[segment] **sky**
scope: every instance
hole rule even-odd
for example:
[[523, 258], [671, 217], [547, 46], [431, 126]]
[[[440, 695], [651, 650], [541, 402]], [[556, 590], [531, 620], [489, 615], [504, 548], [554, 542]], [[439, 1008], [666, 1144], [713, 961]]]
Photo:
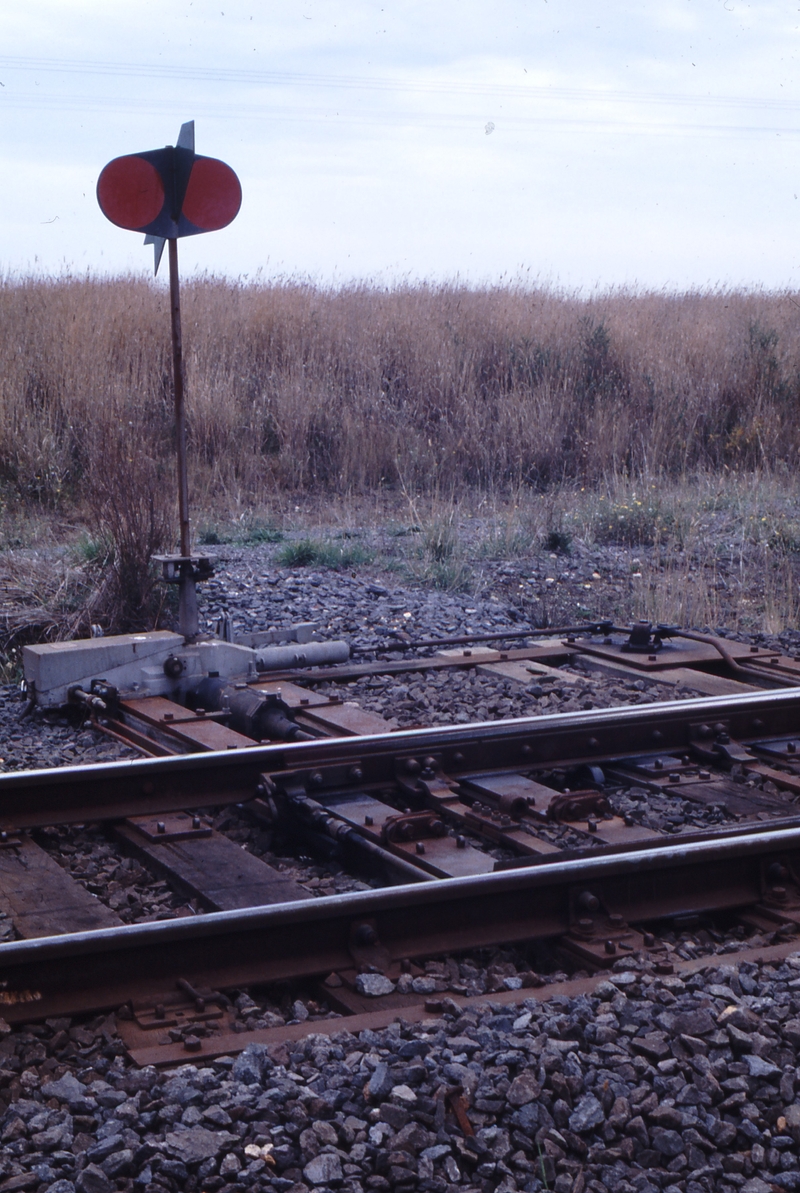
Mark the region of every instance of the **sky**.
[[226, 160], [242, 180], [243, 200], [238, 218], [226, 229], [180, 241], [181, 273], [205, 272], [240, 279], [308, 278], [322, 285], [460, 280], [475, 285], [521, 282], [589, 292], [610, 287], [677, 290], [712, 287], [800, 288], [800, 0], [658, 0], [233, 0], [2, 0], [0, 15], [0, 274], [152, 273], [152, 251], [138, 234], [111, 226], [96, 205], [98, 172], [110, 158], [174, 143], [182, 122], [195, 119], [197, 152]]

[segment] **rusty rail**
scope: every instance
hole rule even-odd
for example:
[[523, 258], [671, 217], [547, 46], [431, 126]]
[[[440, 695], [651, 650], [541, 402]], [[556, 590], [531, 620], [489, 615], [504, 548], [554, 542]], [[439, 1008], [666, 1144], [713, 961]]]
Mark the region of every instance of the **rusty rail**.
[[10, 1022], [119, 1005], [186, 982], [219, 989], [322, 974], [354, 965], [354, 950], [366, 925], [372, 945], [391, 960], [562, 935], [574, 928], [588, 901], [633, 923], [689, 913], [738, 909], [770, 898], [771, 885], [776, 863], [784, 872], [797, 873], [800, 862], [800, 826], [728, 834], [726, 838], [641, 849], [631, 853], [538, 865], [529, 869], [291, 903], [0, 945], [0, 1011]]
[[723, 725], [729, 737], [744, 743], [771, 735], [800, 734], [800, 693], [791, 690], [718, 697], [473, 724], [410, 730], [361, 737], [319, 739], [315, 741], [39, 771], [0, 774], [0, 829], [17, 830], [53, 824], [84, 823], [253, 800], [262, 774], [294, 773], [318, 790], [379, 786], [394, 782], [399, 768], [416, 759], [435, 758], [453, 779], [480, 771], [510, 771], [560, 765], [597, 764], [620, 756], [686, 750], [700, 727]]

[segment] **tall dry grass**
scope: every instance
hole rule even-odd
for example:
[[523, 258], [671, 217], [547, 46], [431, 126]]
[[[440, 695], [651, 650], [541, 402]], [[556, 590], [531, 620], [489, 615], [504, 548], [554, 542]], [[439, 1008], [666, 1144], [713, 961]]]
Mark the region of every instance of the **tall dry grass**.
[[[185, 284], [183, 302], [194, 498], [260, 501], [275, 490], [357, 492], [396, 487], [423, 493], [544, 488], [566, 480], [592, 486], [619, 476], [680, 476], [697, 469], [749, 469], [795, 465], [800, 447], [800, 305], [791, 294], [720, 292], [674, 294], [614, 292], [583, 298], [542, 290], [418, 284], [386, 289], [364, 284], [335, 290], [293, 281], [245, 285], [207, 278]], [[121, 504], [162, 480], [171, 487], [173, 442], [167, 302], [163, 288], [139, 279], [63, 279], [0, 282], [0, 483], [5, 500], [59, 509], [86, 501], [112, 479], [113, 500]], [[141, 509], [143, 521], [161, 526], [164, 511]]]

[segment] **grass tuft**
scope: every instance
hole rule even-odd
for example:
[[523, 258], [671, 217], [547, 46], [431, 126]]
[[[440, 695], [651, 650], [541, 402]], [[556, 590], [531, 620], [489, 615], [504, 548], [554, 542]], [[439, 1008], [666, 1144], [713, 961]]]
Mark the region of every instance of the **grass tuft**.
[[304, 539], [288, 543], [278, 552], [277, 561], [280, 566], [298, 568], [315, 566], [331, 569], [358, 567], [372, 562], [374, 554], [359, 543], [323, 541]]

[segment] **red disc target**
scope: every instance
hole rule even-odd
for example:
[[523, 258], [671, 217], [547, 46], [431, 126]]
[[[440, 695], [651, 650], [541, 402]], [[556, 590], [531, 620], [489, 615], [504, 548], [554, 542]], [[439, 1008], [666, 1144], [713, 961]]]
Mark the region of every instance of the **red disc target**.
[[103, 211], [109, 220], [118, 226], [132, 230], [140, 230], [150, 224], [160, 213], [164, 205], [165, 193], [163, 182], [157, 169], [147, 160], [137, 155], [130, 155], [115, 159], [105, 167], [98, 181], [98, 200]]
[[102, 170], [97, 185], [97, 198], [102, 211], [111, 222], [121, 227], [156, 237], [174, 238], [221, 229], [231, 223], [239, 211], [242, 195], [240, 183], [234, 171], [220, 160], [196, 155], [190, 148], [171, 147], [115, 158]]

